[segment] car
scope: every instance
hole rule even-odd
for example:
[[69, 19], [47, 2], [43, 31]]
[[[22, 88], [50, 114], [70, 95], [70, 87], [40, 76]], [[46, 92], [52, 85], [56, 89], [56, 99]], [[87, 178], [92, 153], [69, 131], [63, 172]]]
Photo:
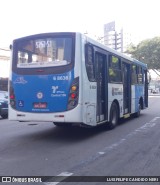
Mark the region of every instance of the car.
[[0, 116], [4, 119], [8, 117], [8, 92], [6, 91], [0, 91]]

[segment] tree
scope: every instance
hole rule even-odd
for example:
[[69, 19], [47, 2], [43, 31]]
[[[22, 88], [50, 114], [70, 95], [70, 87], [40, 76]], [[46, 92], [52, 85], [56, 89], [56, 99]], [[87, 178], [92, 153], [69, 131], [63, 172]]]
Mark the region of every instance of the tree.
[[127, 53], [131, 54], [133, 58], [134, 58], [147, 64], [149, 69], [152, 69], [154, 71], [160, 76], [159, 71], [160, 73], [160, 37], [154, 37], [156, 38], [144, 40], [141, 42], [136, 46], [135, 46], [132, 44], [129, 46], [126, 52]]

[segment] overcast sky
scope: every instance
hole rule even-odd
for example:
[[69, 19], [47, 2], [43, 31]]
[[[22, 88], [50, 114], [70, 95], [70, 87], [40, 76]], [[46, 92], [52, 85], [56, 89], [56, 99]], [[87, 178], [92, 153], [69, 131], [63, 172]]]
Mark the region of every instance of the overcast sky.
[[8, 47], [12, 40], [19, 37], [37, 33], [60, 31], [78, 31], [83, 33], [87, 31], [89, 35], [98, 37], [103, 36], [103, 27], [106, 23], [114, 20], [123, 27], [131, 32], [135, 34], [135, 36], [139, 35], [144, 38], [150, 38], [156, 36], [160, 36], [160, 23], [159, 19], [160, 5], [160, 0], [2, 0], [0, 3], [0, 47]]
[[[160, 36], [160, 0], [0, 0], [0, 48], [7, 48], [11, 44], [13, 39], [37, 33], [60, 31], [76, 31], [84, 33], [87, 32], [89, 36], [94, 37], [102, 37], [103, 35], [104, 24], [105, 24], [111, 21], [115, 21], [122, 27], [136, 37], [140, 37], [142, 39], [152, 38], [156, 36]], [[6, 62], [0, 69], [0, 76], [8, 76], [8, 65]]]

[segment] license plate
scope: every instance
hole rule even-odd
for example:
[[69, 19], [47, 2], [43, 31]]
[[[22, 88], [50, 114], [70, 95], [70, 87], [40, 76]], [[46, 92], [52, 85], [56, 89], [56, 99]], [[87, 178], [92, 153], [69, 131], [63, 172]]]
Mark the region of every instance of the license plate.
[[34, 108], [43, 109], [47, 108], [47, 103], [45, 102], [37, 102], [39, 103], [35, 103], [33, 104]]

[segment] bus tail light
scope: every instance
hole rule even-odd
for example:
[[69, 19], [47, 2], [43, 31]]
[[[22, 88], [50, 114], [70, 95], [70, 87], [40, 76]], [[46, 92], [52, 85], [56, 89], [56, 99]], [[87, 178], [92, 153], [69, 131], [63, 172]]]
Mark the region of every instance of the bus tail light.
[[76, 98], [76, 94], [74, 93], [72, 93], [71, 96], [72, 99], [75, 99]]
[[76, 78], [75, 78], [71, 85], [69, 94], [68, 105], [67, 110], [70, 110], [76, 107], [78, 103], [79, 93], [79, 77], [78, 77]]
[[14, 92], [14, 90], [12, 86], [12, 82], [10, 80], [10, 95], [9, 93], [10, 100], [10, 104], [12, 108], [16, 108], [16, 98]]
[[76, 91], [77, 87], [76, 85], [73, 85], [71, 89], [72, 91]]
[[10, 99], [15, 99], [15, 98], [14, 94], [11, 94], [10, 97]]

